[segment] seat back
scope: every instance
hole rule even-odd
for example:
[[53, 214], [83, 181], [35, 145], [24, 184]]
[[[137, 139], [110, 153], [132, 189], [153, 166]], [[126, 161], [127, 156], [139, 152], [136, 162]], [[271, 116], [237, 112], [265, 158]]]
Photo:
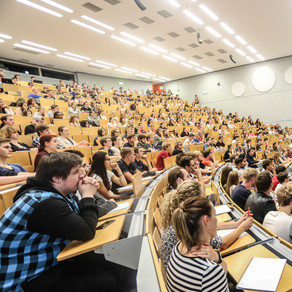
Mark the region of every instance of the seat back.
[[133, 182], [132, 180], [133, 188], [133, 192], [135, 197], [141, 197], [144, 191], [144, 187], [142, 179], [142, 174], [139, 170], [133, 177]]

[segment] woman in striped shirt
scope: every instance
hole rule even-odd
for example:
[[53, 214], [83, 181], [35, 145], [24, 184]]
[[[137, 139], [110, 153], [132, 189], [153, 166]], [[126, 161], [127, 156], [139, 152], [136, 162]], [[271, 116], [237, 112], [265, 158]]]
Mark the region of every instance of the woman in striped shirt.
[[227, 270], [226, 262], [222, 261], [221, 256], [212, 249], [209, 244], [210, 239], [216, 237], [217, 223], [217, 219], [215, 215], [215, 210], [212, 204], [207, 198], [199, 197], [191, 197], [187, 199], [174, 211], [173, 218], [174, 227], [179, 241], [173, 250], [167, 269], [167, 285], [168, 291], [199, 291], [222, 292], [229, 291], [226, 274]]

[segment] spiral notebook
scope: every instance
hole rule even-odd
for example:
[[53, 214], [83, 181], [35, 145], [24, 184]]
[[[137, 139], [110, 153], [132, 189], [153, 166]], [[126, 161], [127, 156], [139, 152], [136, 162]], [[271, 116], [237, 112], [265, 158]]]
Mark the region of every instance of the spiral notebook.
[[287, 260], [285, 259], [263, 258], [253, 257], [244, 273], [238, 283], [236, 287], [238, 289], [256, 290], [263, 291], [272, 291], [270, 292], [276, 291], [285, 266]]

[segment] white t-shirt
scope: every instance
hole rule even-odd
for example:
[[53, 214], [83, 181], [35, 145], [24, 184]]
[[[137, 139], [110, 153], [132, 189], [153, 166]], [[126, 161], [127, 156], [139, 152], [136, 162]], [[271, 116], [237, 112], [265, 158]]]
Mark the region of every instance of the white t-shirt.
[[275, 211], [272, 211], [268, 212], [264, 219], [263, 226], [264, 226], [280, 237], [289, 242], [292, 243], [292, 216], [290, 216], [284, 212]]
[[[111, 187], [112, 185], [112, 176], [115, 174], [111, 171], [109, 170], [105, 170], [107, 171], [107, 175], [110, 185]], [[99, 176], [95, 174], [94, 176], [93, 174], [93, 178], [94, 178], [99, 182], [103, 182], [102, 178]], [[104, 196], [97, 191], [95, 195], [104, 199], [107, 199]], [[109, 190], [109, 193], [113, 194], [111, 190]]]

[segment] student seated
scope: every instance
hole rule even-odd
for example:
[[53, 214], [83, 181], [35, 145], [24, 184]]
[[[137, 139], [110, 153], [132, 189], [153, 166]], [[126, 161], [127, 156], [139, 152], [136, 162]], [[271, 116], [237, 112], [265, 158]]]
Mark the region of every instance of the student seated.
[[[204, 191], [202, 185], [198, 182], [187, 179], [180, 182], [179, 186], [177, 187], [177, 191], [173, 191], [166, 194], [163, 201], [161, 208], [162, 222], [163, 230], [162, 228], [161, 247], [161, 257], [166, 268], [174, 245], [178, 242], [177, 236], [174, 230], [172, 222], [173, 214], [175, 209], [178, 208], [183, 201], [191, 197], [204, 197]], [[228, 235], [223, 237], [217, 236], [210, 239], [210, 244], [213, 248], [218, 249], [225, 249], [233, 243], [243, 232], [247, 230], [251, 227], [253, 223], [252, 218], [248, 218], [248, 216], [246, 213], [236, 222], [220, 222], [218, 225], [218, 229], [222, 229], [235, 228], [233, 232]]]
[[[126, 186], [127, 182], [125, 177], [118, 164], [116, 163], [110, 163], [109, 155], [106, 152], [98, 151], [92, 156], [92, 164], [88, 175], [95, 179], [99, 182], [100, 186], [98, 190], [95, 195], [96, 198], [101, 197], [107, 199], [107, 200], [112, 199], [120, 199], [123, 197], [120, 195], [114, 194], [112, 190], [112, 184], [114, 183], [120, 186]], [[110, 168], [116, 171], [117, 175], [116, 175], [111, 171], [107, 169]]]
[[28, 177], [36, 175], [33, 173], [28, 173], [20, 164], [12, 163], [7, 163], [6, 160], [11, 157], [12, 153], [11, 144], [10, 146], [9, 139], [7, 138], [0, 137], [0, 185], [8, 184], [13, 183], [19, 182], [24, 180]]
[[157, 170], [159, 171], [164, 169], [164, 164], [163, 160], [168, 157], [172, 156], [172, 147], [170, 143], [164, 142], [162, 145], [162, 151], [158, 154], [157, 159]]
[[57, 139], [55, 135], [49, 134], [50, 135], [45, 135], [41, 136], [40, 140], [40, 144], [38, 147], [38, 152], [35, 158], [34, 163], [34, 170], [36, 170], [39, 163], [43, 156], [45, 156], [53, 152], [57, 152], [58, 147], [58, 143]]
[[216, 237], [217, 231], [217, 220], [215, 214], [215, 210], [212, 204], [207, 198], [197, 197], [191, 197], [185, 201], [174, 211], [173, 218], [174, 227], [179, 241], [175, 246], [173, 250], [168, 264], [166, 273], [167, 279], [167, 286], [169, 291], [203, 291], [222, 292], [229, 291], [227, 280], [227, 264], [222, 260], [221, 256], [216, 253], [209, 244], [210, 239]]
[[[144, 154], [144, 149], [141, 147], [134, 147], [135, 159], [135, 160], [133, 163], [134, 165], [142, 174], [144, 176], [148, 174], [153, 176], [157, 170], [156, 168], [153, 168], [147, 156], [145, 155]], [[148, 164], [146, 165], [141, 159], [146, 160], [144, 161]], [[152, 172], [151, 174], [148, 172]]]
[[235, 204], [236, 203], [241, 209], [245, 209], [244, 208], [246, 201], [251, 194], [251, 190], [255, 187], [255, 183], [258, 172], [256, 169], [249, 168], [244, 171], [243, 176], [243, 183], [236, 186], [231, 194], [231, 197]]
[[292, 243], [292, 188], [292, 184], [288, 183], [280, 188], [277, 193], [277, 196], [279, 205], [279, 209], [276, 211], [271, 211], [267, 213], [264, 219], [263, 225], [274, 233], [290, 243]]
[[1, 136], [9, 139], [10, 145], [13, 152], [20, 151], [29, 151], [30, 149], [30, 148], [27, 144], [18, 142], [19, 134], [17, 129], [13, 127], [5, 126], [0, 130], [0, 132]]
[[84, 140], [78, 143], [77, 143], [72, 139], [68, 137], [70, 136], [69, 129], [65, 126], [60, 126], [59, 128], [58, 126], [58, 131], [59, 137], [56, 139], [59, 141], [59, 145], [61, 145], [65, 147], [65, 148], [72, 147], [86, 146], [89, 144], [88, 141], [86, 141]]
[[234, 171], [231, 171], [228, 176], [227, 182], [223, 187], [226, 192], [228, 196], [232, 196], [231, 195], [236, 186], [239, 185], [239, 176], [238, 172]]
[[[117, 265], [107, 262], [97, 255], [93, 254], [89, 257], [85, 255], [73, 258], [65, 262], [58, 262], [56, 258], [60, 251], [73, 240], [88, 241], [95, 236], [98, 212], [93, 197], [99, 186], [96, 180], [84, 176], [80, 168], [82, 160], [77, 154], [65, 153], [52, 153], [41, 160], [35, 179], [31, 177], [27, 184], [20, 188], [16, 195], [14, 204], [5, 212], [0, 221], [0, 248], [1, 258], [0, 285], [4, 291], [40, 291], [44, 292], [53, 291], [91, 291], [96, 290], [109, 291], [116, 291], [118, 284], [116, 280], [118, 272]], [[74, 193], [77, 189], [83, 198], [78, 202]]]
[[257, 192], [250, 195], [247, 200], [245, 204], [244, 210], [247, 211], [249, 207], [253, 214], [255, 220], [262, 224], [266, 214], [270, 211], [277, 211], [275, 203], [270, 194], [272, 187], [272, 178], [271, 174], [267, 171], [263, 171], [257, 176], [256, 180], [256, 184]]

